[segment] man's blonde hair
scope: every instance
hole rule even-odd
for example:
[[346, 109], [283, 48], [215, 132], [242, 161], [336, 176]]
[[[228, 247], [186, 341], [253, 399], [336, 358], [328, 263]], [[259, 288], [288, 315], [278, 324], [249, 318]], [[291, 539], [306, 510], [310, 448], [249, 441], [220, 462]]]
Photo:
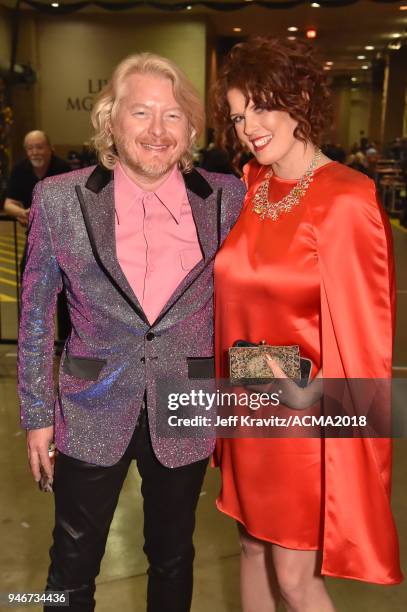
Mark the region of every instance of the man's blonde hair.
[[204, 109], [198, 93], [181, 69], [169, 59], [150, 53], [140, 53], [126, 58], [116, 67], [110, 81], [99, 94], [91, 114], [91, 118], [95, 133], [92, 141], [100, 161], [105, 167], [112, 169], [118, 159], [116, 148], [110, 126], [120, 100], [119, 91], [127, 77], [133, 74], [146, 74], [159, 76], [170, 79], [173, 85], [174, 97], [187, 117], [189, 128], [189, 145], [187, 150], [180, 159], [180, 168], [184, 171], [192, 170], [193, 165], [192, 148], [202, 131], [204, 124]]

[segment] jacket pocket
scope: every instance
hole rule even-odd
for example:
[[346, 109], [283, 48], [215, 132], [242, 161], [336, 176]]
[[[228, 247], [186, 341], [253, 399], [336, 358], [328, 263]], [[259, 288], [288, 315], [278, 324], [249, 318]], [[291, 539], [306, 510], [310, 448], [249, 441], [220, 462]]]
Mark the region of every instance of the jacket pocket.
[[181, 267], [186, 271], [188, 271], [195, 267], [202, 259], [202, 254], [200, 248], [194, 248], [190, 249], [185, 249], [180, 251]]
[[107, 362], [106, 360], [93, 358], [75, 356], [66, 354], [62, 367], [64, 373], [80, 379], [91, 380], [97, 380], [102, 369]]
[[188, 370], [188, 379], [210, 379], [215, 377], [215, 372], [214, 357], [207, 357], [203, 358], [199, 357], [191, 357], [187, 358]]

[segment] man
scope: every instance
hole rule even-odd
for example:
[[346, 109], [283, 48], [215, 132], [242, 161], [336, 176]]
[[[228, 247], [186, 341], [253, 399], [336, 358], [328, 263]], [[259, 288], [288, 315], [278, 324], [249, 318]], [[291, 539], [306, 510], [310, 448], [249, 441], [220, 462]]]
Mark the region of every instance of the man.
[[[143, 480], [145, 551], [149, 562], [147, 612], [188, 612], [191, 606], [194, 515], [213, 440], [159, 437], [156, 390], [160, 380], [211, 375], [213, 364], [213, 262], [215, 253], [239, 214], [245, 187], [234, 176], [212, 175], [192, 168], [192, 147], [203, 126], [203, 113], [199, 97], [180, 69], [168, 60], [147, 53], [128, 57], [116, 68], [112, 80], [100, 95], [93, 112], [94, 138], [101, 165], [42, 182], [36, 192], [31, 215], [27, 266], [24, 280], [18, 364], [22, 422], [26, 430], [30, 465], [35, 480], [39, 482], [41, 469], [53, 478], [47, 447], [54, 438], [58, 450], [54, 478], [56, 518], [47, 589], [69, 590], [71, 611], [93, 611], [95, 582], [118, 497], [131, 460], [135, 459]], [[55, 412], [52, 373], [52, 313], [56, 295], [63, 285], [67, 293], [73, 329], [63, 354]]]
[[[6, 198], [4, 204], [4, 212], [16, 219], [21, 226], [27, 227], [33, 193], [36, 184], [44, 178], [69, 172], [71, 169], [68, 163], [54, 154], [52, 148], [49, 137], [43, 131], [35, 130], [26, 134], [24, 141], [24, 148], [28, 157], [13, 167], [6, 191]], [[60, 340], [65, 340], [69, 332], [70, 324], [65, 297], [62, 292], [58, 297], [57, 309], [58, 313], [57, 319], [58, 323], [58, 336]], [[24, 249], [21, 264], [21, 276], [24, 271], [26, 260], [26, 249]]]
[[15, 165], [11, 173], [6, 192], [6, 198], [4, 204], [4, 211], [10, 216], [15, 217], [20, 224], [24, 227], [28, 225], [28, 218], [31, 205], [33, 191], [37, 182], [47, 177], [69, 172], [71, 169], [67, 162], [57, 157], [53, 152], [49, 138], [43, 131], [37, 130], [28, 132], [24, 139], [24, 147], [27, 158]]

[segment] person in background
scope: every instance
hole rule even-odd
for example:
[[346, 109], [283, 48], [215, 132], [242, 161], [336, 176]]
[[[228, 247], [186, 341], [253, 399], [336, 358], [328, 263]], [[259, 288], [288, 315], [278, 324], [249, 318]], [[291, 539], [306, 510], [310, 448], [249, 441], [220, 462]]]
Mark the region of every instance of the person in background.
[[14, 166], [11, 172], [6, 191], [6, 198], [4, 204], [4, 212], [8, 215], [15, 218], [25, 228], [28, 224], [28, 220], [34, 188], [37, 182], [47, 177], [62, 174], [72, 170], [68, 163], [54, 154], [50, 140], [47, 134], [40, 130], [34, 130], [27, 133], [24, 139], [24, 147], [26, 154], [26, 158]]
[[[64, 160], [54, 154], [50, 139], [46, 133], [40, 130], [34, 130], [27, 133], [24, 139], [24, 147], [26, 154], [26, 158], [15, 165], [12, 170], [6, 190], [6, 198], [4, 204], [4, 212], [8, 215], [15, 218], [21, 226], [27, 228], [33, 192], [36, 185], [39, 181], [47, 177], [63, 174], [71, 171], [70, 165]], [[70, 333], [70, 322], [64, 291], [58, 295], [57, 308], [57, 314], [58, 336], [59, 340], [64, 341]], [[26, 260], [26, 247], [22, 256], [20, 270], [22, 276], [24, 272]]]
[[[375, 185], [368, 177], [324, 156], [318, 145], [330, 121], [330, 97], [325, 74], [309, 45], [266, 38], [256, 38], [235, 46], [223, 64], [214, 92], [215, 119], [220, 144], [237, 155], [248, 147], [255, 157], [244, 167], [244, 179], [248, 189], [242, 212], [215, 258], [215, 351], [217, 376], [228, 378], [228, 349], [239, 339], [276, 346], [299, 345], [301, 354], [313, 362], [313, 377], [323, 373], [323, 379], [391, 379], [395, 308], [394, 267], [390, 226], [376, 198]], [[274, 612], [281, 597], [290, 612], [331, 612], [335, 609], [323, 582], [326, 575], [384, 584], [396, 584], [402, 581], [397, 534], [390, 504], [391, 470], [391, 439], [366, 438], [293, 437], [288, 432], [285, 438], [225, 438], [218, 441], [214, 459], [221, 469], [222, 487], [217, 503], [219, 510], [238, 521], [241, 546], [241, 591], [243, 612]], [[277, 362], [270, 369], [281, 379]], [[386, 404], [379, 406], [385, 417]]]

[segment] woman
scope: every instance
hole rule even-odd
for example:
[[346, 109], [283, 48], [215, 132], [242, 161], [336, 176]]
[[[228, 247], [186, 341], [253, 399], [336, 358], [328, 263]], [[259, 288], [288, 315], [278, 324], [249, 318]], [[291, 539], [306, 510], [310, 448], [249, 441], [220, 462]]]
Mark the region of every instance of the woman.
[[[235, 152], [249, 149], [255, 158], [243, 169], [248, 191], [242, 213], [216, 258], [215, 285], [217, 375], [228, 377], [227, 350], [238, 339], [277, 345], [300, 345], [301, 355], [313, 360], [313, 375], [322, 368], [324, 378], [391, 378], [394, 302], [393, 264], [389, 226], [376, 200], [374, 184], [368, 178], [322, 155], [317, 144], [329, 121], [329, 96], [323, 72], [307, 46], [258, 38], [234, 47], [225, 62], [214, 90], [215, 118], [222, 145]], [[222, 489], [217, 503], [220, 510], [238, 520], [241, 542], [241, 593], [244, 612], [275, 611], [280, 594], [289, 611], [333, 611], [333, 605], [324, 586], [323, 574], [392, 585], [403, 580], [399, 566], [397, 536], [389, 504], [391, 451], [388, 439], [256, 439], [220, 439], [215, 458], [222, 471]]]

